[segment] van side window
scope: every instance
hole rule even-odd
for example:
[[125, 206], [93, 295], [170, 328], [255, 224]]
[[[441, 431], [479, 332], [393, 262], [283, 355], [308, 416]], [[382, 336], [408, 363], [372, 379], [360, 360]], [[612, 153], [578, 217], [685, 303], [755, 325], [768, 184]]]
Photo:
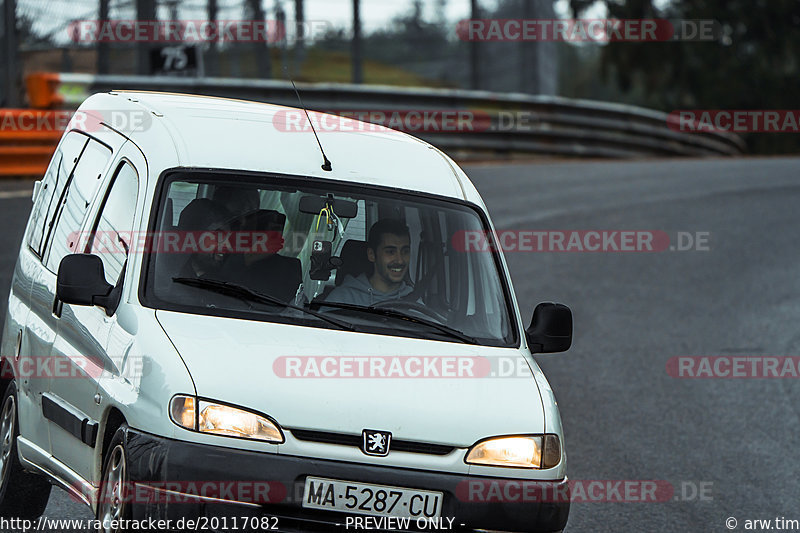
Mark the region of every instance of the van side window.
[[47, 241], [47, 252], [46, 267], [53, 272], [56, 272], [62, 258], [67, 255], [76, 251], [80, 238], [79, 231], [83, 224], [89, 207], [98, 189], [103, 177], [103, 171], [112, 155], [111, 149], [93, 140], [89, 140], [79, 160], [67, 185], [63, 199], [55, 213]]
[[42, 257], [46, 235], [69, 178], [88, 140], [85, 135], [73, 131], [66, 134], [53, 157], [43, 180], [40, 192], [33, 209], [27, 237], [27, 242], [30, 248], [37, 256]]
[[135, 239], [130, 235], [133, 227], [136, 206], [138, 195], [138, 176], [136, 171], [128, 162], [123, 162], [118, 168], [110, 189], [101, 208], [99, 216], [95, 222], [88, 252], [99, 256], [103, 262], [106, 281], [112, 285], [116, 285], [124, 266], [128, 253], [126, 249], [135, 245]]

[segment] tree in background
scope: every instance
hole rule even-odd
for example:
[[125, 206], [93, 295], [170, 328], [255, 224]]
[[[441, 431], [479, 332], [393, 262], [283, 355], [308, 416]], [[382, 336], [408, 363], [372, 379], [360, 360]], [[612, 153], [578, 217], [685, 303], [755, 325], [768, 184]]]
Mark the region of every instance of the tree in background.
[[[800, 72], [800, 0], [672, 0], [664, 3], [651, 0], [569, 0], [574, 16], [581, 16], [593, 4], [604, 3], [610, 18], [713, 19], [722, 24], [723, 33], [716, 42], [680, 42], [646, 43], [613, 42], [603, 47], [601, 62], [604, 77], [618, 84], [629, 102], [668, 111], [683, 109], [796, 109], [798, 80]], [[759, 153], [796, 152], [799, 146], [797, 134], [751, 134], [747, 139], [751, 151]]]
[[[367, 59], [395, 66], [413, 73], [437, 85], [470, 88], [469, 42], [458, 39], [456, 32], [456, 21], [446, 19], [447, 0], [409, 0], [407, 11], [397, 15], [387, 25], [364, 36], [364, 54]], [[480, 42], [479, 67], [481, 89], [503, 92], [522, 92], [553, 94], [557, 92], [559, 71], [557, 57], [560, 48], [558, 43]], [[522, 16], [524, 2], [531, 0], [501, 0], [495, 3], [488, 0], [480, 0], [481, 18], [518, 18]], [[329, 50], [344, 50], [349, 37], [345, 30], [330, 31], [317, 45]], [[554, 18], [553, 0], [534, 0], [530, 16], [542, 18]], [[528, 64], [523, 62], [523, 46], [530, 51]]]
[[[396, 16], [383, 27], [363, 36], [365, 58], [395, 66], [431, 80], [437, 80], [445, 84], [458, 85], [458, 76], [452, 71], [453, 41], [448, 39], [448, 31], [454, 31], [454, 24], [445, 26], [426, 20], [424, 14], [425, 2], [421, 0], [412, 0], [407, 11]], [[335, 40], [337, 36], [331, 34], [331, 40]]]

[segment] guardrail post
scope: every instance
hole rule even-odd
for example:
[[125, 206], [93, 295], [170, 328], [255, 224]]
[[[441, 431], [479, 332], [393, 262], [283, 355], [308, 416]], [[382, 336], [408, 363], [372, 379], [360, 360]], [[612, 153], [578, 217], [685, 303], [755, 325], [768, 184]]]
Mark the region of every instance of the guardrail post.
[[[519, 47], [520, 51], [519, 89], [523, 93], [530, 91], [530, 68], [533, 66], [530, 52], [531, 44], [524, 39], [520, 39]], [[527, 20], [531, 18], [532, 10], [532, 5], [533, 0], [522, 0], [522, 19]]]
[[15, 108], [20, 106], [21, 87], [18, 55], [16, 17], [16, 0], [1, 0], [3, 4], [2, 9], [2, 19], [0, 41], [2, 49], [2, 60], [3, 68], [0, 100], [3, 106]]
[[[139, 75], [150, 76], [152, 73], [150, 51], [152, 47], [151, 43], [145, 41], [137, 43], [137, 72]], [[137, 19], [140, 21], [155, 21], [157, 17], [154, 0], [136, 0]]]
[[276, 32], [276, 46], [278, 47], [280, 54], [280, 70], [285, 73], [288, 72], [287, 51], [287, 45], [288, 37], [286, 27], [286, 12], [284, 11], [281, 3], [276, 2], [275, 10]]
[[[269, 47], [269, 43], [260, 43], [256, 40], [253, 44], [253, 48], [255, 56], [258, 77], [262, 79], [267, 79], [272, 77], [272, 68]], [[262, 21], [266, 21], [266, 16], [261, 4], [261, 0], [248, 0], [250, 16], [253, 20]]]
[[352, 77], [352, 83], [359, 84], [363, 83], [362, 59], [361, 54], [361, 28], [360, 5], [360, 0], [353, 0], [353, 33], [351, 45]]
[[[217, 76], [219, 73], [219, 68], [218, 39], [218, 35], [215, 31], [215, 38], [208, 42], [207, 56], [207, 60], [205, 63], [207, 66], [206, 74], [210, 76]], [[210, 23], [215, 23], [218, 15], [218, 7], [217, 0], [208, 0], [207, 7], [207, 18]]]
[[[105, 41], [101, 38], [97, 44], [97, 74], [108, 74], [110, 71], [109, 56], [109, 43]], [[108, 24], [109, 18], [109, 0], [99, 0], [99, 20], [101, 27], [106, 24]]]
[[[476, 90], [480, 88], [480, 71], [479, 66], [480, 61], [479, 50], [479, 44], [478, 40], [473, 40], [469, 43], [470, 57], [470, 88]], [[478, 0], [470, 0], [471, 10], [471, 20], [475, 20], [479, 18], [479, 11]]]
[[294, 65], [292, 73], [295, 78], [301, 71], [305, 56], [305, 25], [304, 4], [304, 0], [295, 0], [295, 23], [296, 27], [294, 51]]

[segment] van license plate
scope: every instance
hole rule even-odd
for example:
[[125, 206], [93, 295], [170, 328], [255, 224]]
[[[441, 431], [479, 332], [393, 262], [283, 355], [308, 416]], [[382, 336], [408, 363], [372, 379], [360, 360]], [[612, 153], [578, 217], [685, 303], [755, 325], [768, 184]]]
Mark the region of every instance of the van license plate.
[[349, 513], [376, 516], [420, 518], [439, 518], [442, 510], [443, 493], [390, 486], [369, 484], [324, 478], [306, 477], [302, 507], [307, 508], [331, 510]]

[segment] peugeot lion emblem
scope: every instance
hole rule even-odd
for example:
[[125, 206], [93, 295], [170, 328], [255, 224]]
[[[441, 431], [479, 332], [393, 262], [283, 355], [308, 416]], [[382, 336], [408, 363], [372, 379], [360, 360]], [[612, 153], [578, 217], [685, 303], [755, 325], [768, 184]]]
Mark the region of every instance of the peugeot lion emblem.
[[377, 456], [388, 456], [392, 434], [390, 432], [364, 429], [362, 433], [363, 437], [362, 450], [366, 455]]

